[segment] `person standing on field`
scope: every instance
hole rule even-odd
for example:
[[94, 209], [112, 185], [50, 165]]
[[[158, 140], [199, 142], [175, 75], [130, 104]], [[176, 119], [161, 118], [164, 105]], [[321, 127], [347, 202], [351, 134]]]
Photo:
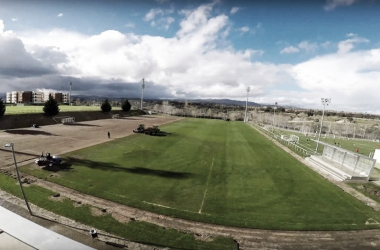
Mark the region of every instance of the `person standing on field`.
[[110, 132], [108, 130], [108, 137], [110, 140]]

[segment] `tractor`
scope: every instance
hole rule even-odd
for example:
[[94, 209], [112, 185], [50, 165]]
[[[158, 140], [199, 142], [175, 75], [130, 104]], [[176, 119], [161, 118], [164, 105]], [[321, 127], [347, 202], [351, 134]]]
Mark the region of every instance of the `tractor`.
[[133, 132], [136, 133], [144, 133], [145, 131], [145, 125], [143, 124], [138, 125], [138, 128], [134, 129]]
[[160, 130], [157, 125], [153, 125], [152, 127], [147, 127], [149, 128], [145, 129], [144, 133], [146, 134], [153, 135], [157, 135], [160, 131]]
[[42, 153], [40, 157], [35, 160], [35, 163], [39, 166], [47, 166], [60, 165], [62, 161], [61, 157], [55, 155], [51, 156], [50, 153], [46, 153], [45, 157], [43, 153]]
[[145, 125], [144, 124], [140, 124], [137, 128], [132, 131], [135, 133], [143, 133], [149, 135], [157, 135], [160, 131], [160, 130], [157, 125], [153, 125], [152, 127], [145, 128]]

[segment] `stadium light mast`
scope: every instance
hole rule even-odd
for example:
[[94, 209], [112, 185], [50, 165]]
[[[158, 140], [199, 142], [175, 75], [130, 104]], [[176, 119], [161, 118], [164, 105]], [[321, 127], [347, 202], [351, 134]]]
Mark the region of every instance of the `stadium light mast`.
[[246, 104], [245, 113], [244, 122], [248, 122], [247, 112], [248, 102], [248, 96], [251, 88], [250, 87], [246, 87], [247, 95]]
[[145, 88], [144, 77], [142, 80], [142, 87], [141, 85], [142, 88], [141, 93], [141, 97], [140, 110], [142, 110], [143, 102], [143, 92]]
[[26, 196], [24, 192], [20, 178], [20, 174], [19, 173], [15, 156], [14, 148], [14, 144], [12, 143], [8, 143], [3, 146], [5, 147], [10, 147], [12, 150], [14, 162], [16, 170], [18, 180], [21, 191], [26, 204], [30, 215], [33, 215], [30, 207], [26, 198]]
[[324, 114], [325, 110], [325, 106], [330, 104], [331, 100], [331, 98], [321, 98], [321, 101], [323, 105], [323, 110], [322, 114], [321, 123], [319, 130], [318, 140], [317, 141], [317, 145], [315, 151], [317, 154], [320, 139], [322, 127], [323, 125]]
[[272, 129], [272, 133], [274, 131], [275, 123], [275, 112], [277, 108], [277, 102], [275, 102], [275, 105], [273, 109], [274, 109], [273, 124]]
[[72, 82], [69, 83], [70, 88], [69, 99], [69, 105], [71, 105], [71, 94]]

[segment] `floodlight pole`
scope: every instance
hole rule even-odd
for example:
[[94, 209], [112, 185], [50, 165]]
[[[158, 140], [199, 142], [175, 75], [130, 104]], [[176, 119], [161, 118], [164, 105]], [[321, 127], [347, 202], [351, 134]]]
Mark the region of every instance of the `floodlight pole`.
[[12, 150], [14, 161], [15, 166], [18, 179], [18, 180], [23, 197], [27, 206], [28, 210], [30, 214], [30, 215], [34, 215], [33, 214], [29, 205], [25, 194], [23, 189], [21, 181], [20, 176], [18, 169], [16, 160], [14, 150], [14, 144], [12, 143], [8, 143], [10, 144], [5, 144], [4, 148], [5, 147], [11, 147], [12, 149]]
[[69, 107], [71, 104], [71, 94], [72, 82], [69, 83], [70, 87], [69, 100]]
[[247, 95], [246, 104], [245, 113], [244, 122], [248, 122], [247, 114], [248, 100], [248, 96], [250, 91], [250, 87], [246, 87]]
[[143, 102], [143, 92], [145, 88], [144, 77], [142, 80], [142, 84], [141, 97], [140, 110], [142, 110]]
[[274, 113], [273, 120], [272, 133], [274, 131], [275, 123], [275, 111], [277, 108], [277, 102], [275, 102], [275, 107], [272, 109], [274, 109]]
[[323, 121], [325, 109], [325, 107], [327, 104], [328, 106], [331, 101], [331, 98], [321, 98], [321, 101], [323, 105], [323, 111], [321, 120], [321, 124], [320, 126], [318, 138], [316, 147], [315, 152], [316, 153], [317, 153], [320, 139], [322, 127], [323, 127]]

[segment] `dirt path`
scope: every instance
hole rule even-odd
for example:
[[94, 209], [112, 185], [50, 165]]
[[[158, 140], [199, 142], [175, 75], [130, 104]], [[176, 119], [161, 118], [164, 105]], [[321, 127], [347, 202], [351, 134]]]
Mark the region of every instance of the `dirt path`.
[[[122, 222], [127, 222], [134, 219], [151, 223], [167, 228], [172, 228], [184, 232], [192, 233], [201, 240], [207, 240], [216, 236], [222, 236], [231, 237], [239, 243], [240, 249], [380, 249], [380, 230], [342, 231], [280, 231], [247, 229], [215, 225], [178, 219], [145, 211], [81, 193], [71, 189], [43, 180], [32, 177], [27, 177], [37, 179], [33, 184], [53, 190], [62, 196], [71, 199], [77, 205], [79, 201], [83, 204], [87, 204], [101, 209], [105, 208], [116, 219]], [[62, 139], [65, 143], [69, 143], [71, 148], [62, 143], [55, 143], [57, 147], [55, 153], [59, 154], [103, 142], [108, 140], [106, 133], [109, 129], [111, 133], [111, 138], [116, 138], [125, 136], [140, 123], [144, 123], [148, 125], [167, 123], [179, 118], [174, 117], [144, 117], [133, 120], [121, 121], [124, 119], [117, 119], [88, 122], [84, 125], [68, 126], [58, 125], [52, 126], [48, 126], [41, 131], [54, 134], [54, 138], [50, 135], [41, 135], [52, 141], [48, 141], [53, 143], [57, 140], [56, 136]], [[39, 138], [30, 135], [23, 138], [29, 146], [21, 145], [17, 156], [31, 157], [25, 156], [25, 152], [37, 153], [42, 147], [37, 143]], [[3, 143], [4, 136], [0, 132], [0, 143]], [[7, 157], [4, 152], [0, 152], [0, 157]], [[9, 158], [7, 164], [10, 165]], [[58, 145], [62, 145], [61, 149]], [[66, 129], [69, 129], [70, 134]], [[82, 138], [80, 141], [78, 137]]]

